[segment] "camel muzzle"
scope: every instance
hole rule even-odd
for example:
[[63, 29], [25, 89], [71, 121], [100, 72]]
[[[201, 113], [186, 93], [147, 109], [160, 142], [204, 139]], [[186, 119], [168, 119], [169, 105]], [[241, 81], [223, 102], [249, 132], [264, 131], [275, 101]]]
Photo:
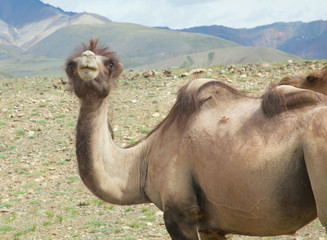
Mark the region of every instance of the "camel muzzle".
[[85, 81], [89, 81], [94, 79], [99, 75], [99, 71], [97, 61], [97, 57], [92, 51], [88, 50], [84, 52], [83, 52], [80, 58], [79, 64], [78, 67], [78, 73], [82, 80], [83, 79]]

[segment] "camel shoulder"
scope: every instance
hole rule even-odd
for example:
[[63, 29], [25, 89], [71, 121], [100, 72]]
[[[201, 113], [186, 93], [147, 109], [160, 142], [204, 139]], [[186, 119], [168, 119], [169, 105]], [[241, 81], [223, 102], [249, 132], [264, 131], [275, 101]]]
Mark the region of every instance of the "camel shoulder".
[[284, 85], [282, 86], [278, 86], [265, 93], [262, 97], [262, 109], [265, 115], [269, 117], [272, 117], [286, 111], [290, 111], [310, 106], [314, 106], [320, 104], [327, 104], [327, 99], [325, 95], [310, 90], [302, 89], [291, 86]]

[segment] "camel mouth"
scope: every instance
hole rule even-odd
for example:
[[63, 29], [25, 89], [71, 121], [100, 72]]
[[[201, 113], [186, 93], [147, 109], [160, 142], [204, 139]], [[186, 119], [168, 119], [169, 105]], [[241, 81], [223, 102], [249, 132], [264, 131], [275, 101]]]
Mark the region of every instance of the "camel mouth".
[[80, 66], [78, 69], [78, 73], [82, 80], [83, 79], [85, 81], [89, 81], [94, 79], [99, 75], [99, 71], [98, 68], [91, 66]]
[[80, 69], [83, 70], [88, 70], [92, 71], [92, 70], [96, 71], [98, 69], [96, 67], [92, 66], [80, 66]]
[[96, 78], [99, 74], [99, 71], [97, 63], [97, 57], [92, 51], [88, 50], [84, 52], [83, 52], [80, 58], [78, 69], [78, 73], [82, 80], [89, 81]]

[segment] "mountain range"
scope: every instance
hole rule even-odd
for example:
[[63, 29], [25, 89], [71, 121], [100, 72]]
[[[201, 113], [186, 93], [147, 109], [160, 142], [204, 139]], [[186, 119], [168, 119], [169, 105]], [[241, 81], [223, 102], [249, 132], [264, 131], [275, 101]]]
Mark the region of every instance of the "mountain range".
[[74, 48], [82, 42], [86, 42], [92, 37], [99, 38], [101, 43], [110, 45], [113, 50], [117, 52], [126, 68], [144, 68], [186, 67], [205, 66], [216, 64], [241, 64], [265, 62], [277, 62], [286, 61], [290, 59], [297, 60], [304, 58], [327, 58], [327, 52], [325, 44], [327, 32], [326, 30], [327, 22], [323, 21], [308, 23], [277, 23], [252, 29], [234, 29], [221, 26], [205, 26], [179, 30], [153, 28], [135, 24], [113, 22], [106, 18], [97, 14], [68, 12], [37, 0], [0, 0], [0, 77], [10, 77], [40, 75], [56, 75], [63, 74], [63, 67], [65, 59], [71, 53]]
[[249, 29], [235, 29], [217, 25], [194, 27], [180, 30], [180, 31], [194, 33], [201, 33], [222, 38], [228, 40], [232, 41], [245, 46], [262, 46], [281, 50], [298, 56], [303, 58], [326, 59], [327, 57], [327, 21], [320, 20], [307, 23], [299, 22], [295, 22], [285, 23], [281, 22]]

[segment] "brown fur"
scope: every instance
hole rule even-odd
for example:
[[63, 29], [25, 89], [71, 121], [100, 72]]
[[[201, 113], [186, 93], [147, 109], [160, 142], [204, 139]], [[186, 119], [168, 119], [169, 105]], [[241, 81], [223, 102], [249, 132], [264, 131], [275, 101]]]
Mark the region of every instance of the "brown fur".
[[291, 85], [295, 87], [311, 90], [322, 93], [326, 95], [327, 95], [327, 66], [323, 68], [323, 69], [312, 72], [308, 74], [296, 76], [287, 76], [282, 79], [278, 84], [279, 85]]
[[219, 81], [213, 80], [214, 81], [209, 81], [199, 87], [200, 88], [194, 87], [190, 87], [191, 82], [181, 87], [177, 95], [177, 100], [164, 120], [157, 125], [148, 135], [149, 136], [154, 132], [160, 129], [162, 135], [172, 123], [176, 121], [177, 124], [180, 131], [184, 131], [183, 130], [190, 116], [198, 111], [203, 103], [210, 100], [212, 96], [207, 96], [209, 97], [203, 99], [199, 96], [206, 88], [210, 88], [213, 86], [219, 87], [226, 89], [234, 94], [239, 95], [246, 97], [247, 96], [233, 88], [225, 83]]
[[116, 53], [109, 50], [111, 49], [107, 46], [101, 46], [99, 42], [99, 39], [95, 39], [91, 38], [90, 42], [88, 44], [84, 43], [82, 43], [82, 46], [77, 47], [74, 52], [69, 58], [69, 59], [73, 59], [77, 57], [81, 56], [81, 54], [87, 50], [89, 50], [93, 52], [94, 54], [105, 57], [110, 58], [116, 55]]
[[293, 110], [302, 108], [308, 106], [317, 104], [321, 102], [321, 98], [315, 92], [309, 91], [305, 91], [293, 92], [288, 94], [278, 88], [273, 88], [268, 92], [263, 95], [262, 106], [263, 111], [268, 117], [272, 117], [289, 110]]
[[[214, 86], [218, 89], [223, 88], [229, 91], [233, 94], [247, 98], [257, 99], [255, 97], [247, 96], [223, 82], [213, 80], [204, 84], [198, 88], [189, 88], [190, 83], [186, 84], [179, 90], [176, 102], [175, 103], [165, 119], [147, 135], [149, 136], [158, 129], [161, 129], [162, 135], [175, 120], [181, 132], [184, 129], [190, 116], [198, 111], [203, 103], [210, 100], [214, 95], [208, 96], [204, 99], [198, 96], [202, 93], [201, 92], [211, 88]], [[285, 111], [299, 109], [308, 106], [317, 104], [322, 100], [315, 92], [307, 91], [303, 91], [287, 93], [277, 87], [271, 89], [260, 97], [262, 100], [262, 110], [267, 117], [273, 117]], [[219, 94], [219, 92], [214, 92], [214, 94]]]

